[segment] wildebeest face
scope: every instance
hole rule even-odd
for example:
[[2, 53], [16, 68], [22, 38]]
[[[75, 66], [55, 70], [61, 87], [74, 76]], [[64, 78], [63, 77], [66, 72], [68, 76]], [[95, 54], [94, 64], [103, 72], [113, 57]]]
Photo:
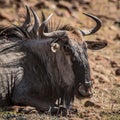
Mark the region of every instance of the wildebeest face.
[[56, 47], [60, 49], [58, 50], [64, 51], [64, 55], [67, 57], [68, 55], [69, 57], [70, 58], [65, 60], [71, 61], [71, 68], [74, 74], [75, 88], [76, 95], [80, 97], [88, 97], [92, 95], [91, 89], [92, 85], [92, 83], [90, 73], [90, 69], [88, 59], [87, 50], [88, 48], [93, 50], [97, 50], [102, 48], [106, 46], [106, 42], [102, 42], [88, 41], [83, 41], [81, 35], [79, 35], [76, 37], [77, 36], [73, 34], [71, 37], [69, 35], [64, 38], [61, 39], [63, 40], [58, 40], [58, 42], [53, 44], [55, 45], [56, 43]]
[[[70, 26], [65, 25], [61, 27], [57, 26], [56, 30], [50, 30], [49, 32], [49, 28], [51, 28], [54, 26], [50, 27], [48, 24], [49, 21], [52, 16], [52, 14], [46, 18], [43, 14], [43, 23], [42, 21], [41, 25], [38, 17], [35, 12], [31, 9], [34, 16], [35, 22], [33, 27], [31, 29], [31, 25], [29, 28], [28, 26], [30, 23], [30, 17], [28, 7], [27, 10], [28, 13], [26, 17], [27, 18], [25, 22], [22, 27], [22, 29], [27, 29], [30, 37], [32, 32], [37, 39], [39, 38], [41, 42], [42, 42], [46, 45], [43, 47], [37, 47], [44, 50], [44, 55], [42, 51], [43, 56], [45, 56], [43, 61], [47, 61], [46, 68], [50, 73], [49, 73], [52, 77], [53, 81], [57, 81], [61, 84], [61, 79], [63, 83], [62, 85], [66, 87], [66, 89], [67, 89], [74, 86], [76, 93], [80, 95], [78, 96], [82, 96], [86, 97], [91, 95], [91, 90], [92, 83], [90, 75], [90, 71], [87, 53], [87, 48], [91, 49], [96, 50], [100, 49], [106, 46], [106, 42], [84, 41], [83, 38], [84, 36], [92, 34], [96, 32], [100, 29], [102, 23], [101, 22], [98, 18], [92, 15], [84, 13], [84, 14], [90, 18], [91, 18], [96, 22], [96, 26], [93, 28], [86, 31], [86, 30], [77, 29]], [[50, 54], [48, 47], [49, 48], [50, 48], [51, 46], [51, 51], [56, 54]], [[42, 58], [41, 56], [40, 59]]]

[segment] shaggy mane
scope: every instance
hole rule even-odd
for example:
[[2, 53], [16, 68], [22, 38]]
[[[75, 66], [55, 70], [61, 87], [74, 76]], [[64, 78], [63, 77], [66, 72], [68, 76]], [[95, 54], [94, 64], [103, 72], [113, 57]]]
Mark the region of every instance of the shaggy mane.
[[[37, 36], [33, 31], [30, 31], [29, 33], [28, 28], [22, 26], [12, 25], [14, 26], [4, 27], [0, 27], [0, 55], [2, 52], [2, 54], [14, 48], [18, 47], [20, 42], [23, 42], [27, 40], [38, 40], [42, 39], [41, 36]], [[56, 16], [53, 16], [49, 21], [45, 28], [44, 32], [48, 33], [51, 32], [59, 30], [74, 31], [74, 28], [68, 24], [63, 24], [60, 19]], [[40, 23], [42, 23], [46, 18], [45, 14], [42, 11], [41, 16]], [[9, 42], [15, 42], [15, 44], [11, 44], [11, 43], [8, 45], [3, 47], [3, 44], [5, 44]], [[31, 25], [28, 27], [32, 27], [32, 22]]]

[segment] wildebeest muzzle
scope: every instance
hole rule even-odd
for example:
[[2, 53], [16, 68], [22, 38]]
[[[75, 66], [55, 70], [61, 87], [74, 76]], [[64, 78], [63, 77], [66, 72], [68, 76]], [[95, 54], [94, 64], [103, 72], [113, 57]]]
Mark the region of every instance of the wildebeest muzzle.
[[79, 84], [78, 87], [77, 91], [78, 89], [78, 95], [82, 97], [91, 97], [92, 95], [92, 89], [91, 91], [92, 85], [92, 81], [88, 82], [84, 83], [86, 84]]

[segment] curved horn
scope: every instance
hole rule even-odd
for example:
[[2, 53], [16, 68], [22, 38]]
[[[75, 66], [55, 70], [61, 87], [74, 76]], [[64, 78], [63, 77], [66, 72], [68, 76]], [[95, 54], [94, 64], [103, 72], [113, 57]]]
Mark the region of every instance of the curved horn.
[[28, 28], [30, 24], [31, 20], [29, 7], [27, 5], [25, 6], [26, 8], [26, 16], [25, 21], [22, 26], [22, 28]]
[[53, 15], [53, 13], [49, 15], [47, 19], [43, 21], [39, 28], [39, 35], [42, 36], [43, 36], [45, 27], [48, 22]]
[[101, 28], [102, 22], [100, 19], [93, 15], [88, 14], [86, 13], [82, 13], [89, 17], [93, 19], [96, 23], [96, 26], [93, 28], [89, 30], [79, 30], [82, 32], [83, 36], [91, 35], [92, 34], [96, 32]]
[[39, 29], [40, 23], [39, 17], [38, 16], [34, 10], [30, 8], [33, 14], [34, 18], [34, 24], [32, 30], [36, 35]]
[[46, 18], [43, 11], [41, 11], [42, 19], [42, 21], [45, 21]]
[[44, 30], [46, 25], [50, 19], [53, 15], [54, 14], [50, 14], [46, 20], [45, 19], [41, 25], [40, 24], [39, 31], [39, 35], [45, 37], [50, 37], [48, 38], [52, 37], [56, 37], [63, 36], [65, 33], [64, 29], [63, 31], [60, 30], [48, 33], [45, 33]]
[[[45, 21], [46, 18], [44, 12], [42, 11], [41, 10], [42, 22]], [[48, 32], [48, 26], [46, 24], [44, 31], [47, 32]]]

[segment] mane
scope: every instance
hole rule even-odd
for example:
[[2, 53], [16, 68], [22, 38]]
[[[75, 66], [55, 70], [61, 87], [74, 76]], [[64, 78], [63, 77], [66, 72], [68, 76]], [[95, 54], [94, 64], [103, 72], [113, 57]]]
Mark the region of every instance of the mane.
[[[48, 31], [44, 31], [46, 32], [50, 32], [60, 30], [73, 31], [74, 29], [70, 24], [66, 24], [62, 23], [64, 21], [60, 21], [62, 20], [56, 16], [54, 16], [49, 22], [47, 28], [48, 26]], [[42, 20], [42, 22], [43, 22], [43, 21]]]
[[[32, 23], [30, 23], [29, 26], [25, 26], [21, 25], [22, 26], [14, 25], [6, 27], [0, 27], [0, 54], [8, 51], [14, 48], [17, 48], [18, 47], [20, 42], [23, 42], [27, 40], [42, 40], [40, 39], [44, 40], [46, 38], [42, 39], [41, 36], [35, 35], [37, 34], [33, 31], [30, 31], [28, 30], [32, 28]], [[63, 24], [60, 19], [60, 18], [57, 17], [57, 16], [53, 16], [55, 17], [51, 17], [53, 18], [49, 20], [47, 26], [46, 24], [44, 32], [47, 33], [60, 30], [70, 31], [74, 31], [74, 29], [71, 25], [67, 24]], [[45, 15], [42, 11], [41, 13], [41, 17], [40, 21], [41, 19], [40, 23], [44, 22], [46, 19], [46, 13]], [[1, 46], [4, 44], [9, 42], [15, 42], [15, 44], [11, 44], [7, 46], [3, 47]]]
[[[7, 36], [5, 37], [10, 37], [14, 36], [18, 38], [21, 37], [19, 38], [24, 37], [30, 39], [30, 38], [34, 38], [35, 35], [33, 31], [32, 32], [28, 32], [27, 30], [28, 29], [21, 26], [13, 25], [14, 26], [4, 27], [0, 27], [0, 38], [4, 36], [4, 37]], [[61, 22], [61, 19], [56, 16], [53, 16], [52, 18], [48, 23], [45, 28], [44, 32], [46, 32], [46, 33], [55, 31], [59, 30], [74, 31], [74, 28], [69, 24], [65, 24]], [[41, 14], [41, 21], [39, 22], [44, 22], [44, 21], [46, 18], [46, 13], [45, 15], [42, 11]], [[31, 22], [31, 26], [28, 27], [32, 27], [32, 23]]]

